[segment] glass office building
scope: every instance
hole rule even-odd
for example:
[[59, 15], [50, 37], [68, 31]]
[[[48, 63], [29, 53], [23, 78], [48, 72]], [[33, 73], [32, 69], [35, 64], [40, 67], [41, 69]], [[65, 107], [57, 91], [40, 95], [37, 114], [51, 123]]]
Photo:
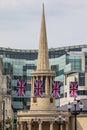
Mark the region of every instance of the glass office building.
[[[25, 109], [29, 109], [30, 105], [31, 87], [31, 71], [35, 69], [36, 69], [37, 62], [37, 58], [38, 52], [37, 50], [22, 50], [7, 48], [0, 48], [0, 55], [2, 55], [3, 70], [3, 74], [6, 75], [7, 75], [7, 86], [9, 91], [7, 91], [11, 94], [12, 106], [14, 114], [14, 118], [16, 119], [16, 114], [17, 110]], [[49, 49], [49, 57], [50, 65], [51, 69], [55, 71], [55, 80], [58, 80], [62, 82], [63, 84], [64, 78], [64, 73], [66, 73], [72, 71], [81, 72], [82, 70], [82, 55], [70, 55], [70, 52], [82, 52], [83, 47], [84, 48], [87, 48], [87, 45], [77, 45], [79, 46], [75, 46], [63, 47], [59, 48]], [[21, 96], [17, 96], [16, 92], [17, 88], [17, 80], [19, 79], [23, 79], [27, 81], [26, 89], [25, 94], [25, 96], [19, 97]], [[86, 60], [85, 63], [87, 63], [87, 56], [84, 57], [86, 57], [85, 60]], [[63, 87], [62, 89], [62, 91], [61, 96], [63, 92]], [[86, 65], [86, 69], [87, 71], [87, 67]]]

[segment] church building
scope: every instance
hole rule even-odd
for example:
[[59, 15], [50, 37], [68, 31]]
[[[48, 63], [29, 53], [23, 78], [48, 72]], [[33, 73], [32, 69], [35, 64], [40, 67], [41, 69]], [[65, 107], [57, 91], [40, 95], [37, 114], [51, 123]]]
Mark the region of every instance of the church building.
[[[64, 130], [69, 130], [69, 123], [68, 125], [69, 117], [68, 112], [66, 112], [58, 111], [55, 104], [55, 97], [53, 97], [51, 96], [52, 88], [52, 83], [54, 79], [55, 73], [55, 72], [51, 70], [49, 65], [48, 48], [47, 39], [46, 28], [45, 19], [44, 6], [43, 4], [42, 13], [42, 19], [41, 23], [40, 38], [39, 42], [38, 59], [37, 66], [36, 70], [32, 71], [32, 78], [31, 83], [32, 81], [31, 90], [31, 97], [30, 110], [22, 110], [17, 112], [17, 130], [58, 130], [59, 129]], [[39, 94], [42, 94], [37, 96], [37, 93], [35, 96], [35, 91], [34, 86], [36, 82], [36, 85], [39, 80], [40, 85], [42, 80], [44, 85], [43, 90], [43, 92]], [[61, 125], [60, 122], [60, 118], [62, 121]], [[41, 92], [41, 88], [39, 88], [40, 90]]]

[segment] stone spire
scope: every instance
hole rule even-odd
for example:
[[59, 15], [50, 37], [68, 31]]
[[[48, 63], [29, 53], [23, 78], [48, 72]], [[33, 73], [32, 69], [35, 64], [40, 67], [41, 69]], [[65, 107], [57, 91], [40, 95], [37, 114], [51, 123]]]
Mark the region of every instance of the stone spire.
[[[32, 85], [31, 90], [31, 105], [30, 110], [52, 110], [56, 109], [55, 102], [54, 98], [50, 96], [52, 92], [52, 82], [54, 79], [55, 72], [50, 69], [49, 66], [48, 48], [47, 43], [47, 39], [46, 30], [45, 19], [44, 6], [43, 4], [42, 13], [41, 29], [40, 32], [40, 39], [39, 43], [38, 58], [37, 69], [33, 71], [32, 71], [31, 75], [32, 73], [31, 85], [32, 83], [31, 87]], [[42, 97], [35, 96], [34, 93], [34, 82], [37, 80], [42, 80], [43, 82], [43, 88]], [[50, 102], [51, 98], [53, 100], [52, 103]], [[36, 100], [35, 102], [33, 101]]]
[[49, 70], [49, 62], [48, 51], [47, 38], [46, 30], [45, 17], [44, 9], [44, 5], [43, 3], [42, 14], [41, 26], [40, 33], [39, 47], [38, 53], [38, 57], [37, 70], [40, 71], [44, 71]]

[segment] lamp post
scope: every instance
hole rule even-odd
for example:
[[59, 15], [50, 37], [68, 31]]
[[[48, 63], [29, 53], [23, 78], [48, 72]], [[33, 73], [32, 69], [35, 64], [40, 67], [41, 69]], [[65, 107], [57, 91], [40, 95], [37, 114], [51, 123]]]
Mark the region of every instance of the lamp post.
[[56, 117], [55, 118], [55, 124], [56, 122], [58, 126], [58, 130], [61, 130], [61, 125], [65, 124], [66, 118], [60, 114]]
[[77, 106], [78, 102], [76, 99], [75, 97], [73, 104], [74, 102], [74, 110], [71, 110], [71, 106], [72, 107], [69, 101], [68, 106], [68, 110], [73, 116], [74, 114], [75, 120], [75, 130], [77, 130], [77, 115], [79, 115], [83, 108], [83, 105], [81, 101], [79, 101], [79, 109], [81, 110], [77, 110]]

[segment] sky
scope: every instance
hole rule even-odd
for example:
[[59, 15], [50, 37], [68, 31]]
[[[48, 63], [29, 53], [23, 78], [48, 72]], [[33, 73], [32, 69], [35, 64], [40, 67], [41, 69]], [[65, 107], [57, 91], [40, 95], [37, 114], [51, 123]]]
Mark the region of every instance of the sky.
[[10, 48], [15, 49], [38, 49], [40, 30], [41, 21], [42, 7], [42, 3], [44, 3], [45, 10], [46, 28], [47, 32], [48, 48], [56, 48], [60, 47], [76, 45], [80, 45], [87, 44], [87, 0], [0, 0], [0, 47]]

